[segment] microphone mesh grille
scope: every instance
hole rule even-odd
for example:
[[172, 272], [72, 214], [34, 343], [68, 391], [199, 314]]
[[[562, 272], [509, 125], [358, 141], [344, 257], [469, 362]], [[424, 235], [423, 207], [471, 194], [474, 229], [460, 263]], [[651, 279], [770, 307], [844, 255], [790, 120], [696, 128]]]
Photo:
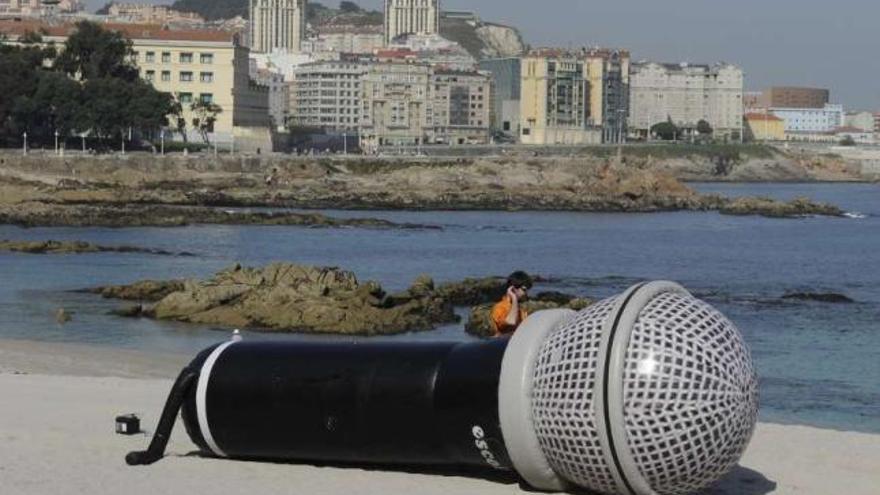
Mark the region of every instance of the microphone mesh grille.
[[628, 443], [641, 474], [657, 493], [670, 495], [694, 492], [721, 477], [737, 462], [748, 444], [757, 416], [757, 384], [750, 354], [735, 326], [713, 307], [695, 298], [669, 292], [656, 296], [640, 311], [627, 349], [624, 374], [624, 414]]
[[[687, 294], [663, 292], [650, 300], [639, 312], [626, 349], [622, 372], [623, 382], [607, 386], [622, 386], [625, 443], [616, 449], [627, 447], [641, 476], [658, 495], [678, 495], [696, 491], [721, 477], [738, 461], [748, 443], [757, 418], [757, 381], [749, 352], [737, 328], [717, 310]], [[618, 489], [601, 447], [596, 414], [605, 414], [596, 410], [597, 372], [606, 357], [599, 355], [603, 324], [615, 315], [613, 307], [620, 295], [596, 303], [550, 333], [540, 348], [533, 377], [532, 416], [541, 449], [552, 469], [560, 476], [581, 487], [598, 492], [617, 493]], [[625, 329], [618, 329], [616, 336], [625, 338]]]
[[532, 406], [534, 424], [541, 448], [554, 471], [581, 487], [604, 493], [616, 493], [616, 485], [603, 455], [592, 407], [594, 386], [597, 371], [596, 366], [602, 335], [602, 324], [611, 313], [616, 298], [609, 298], [593, 305], [576, 315], [573, 320], [552, 332], [541, 347], [534, 374]]

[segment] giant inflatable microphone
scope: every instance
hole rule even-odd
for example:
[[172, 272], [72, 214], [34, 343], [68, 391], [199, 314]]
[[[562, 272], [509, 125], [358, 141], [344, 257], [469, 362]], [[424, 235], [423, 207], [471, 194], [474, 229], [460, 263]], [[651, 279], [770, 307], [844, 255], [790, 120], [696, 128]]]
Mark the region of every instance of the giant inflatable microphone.
[[203, 351], [179, 374], [148, 450], [127, 454], [128, 464], [149, 464], [161, 458], [179, 408], [189, 435], [205, 454], [227, 458], [382, 464], [473, 465], [516, 472], [533, 487], [554, 492], [579, 487], [612, 495], [681, 494], [699, 490], [720, 478], [738, 462], [752, 434], [757, 418], [757, 381], [750, 354], [738, 330], [721, 313], [672, 282], [642, 283], [577, 313], [567, 310], [542, 311], [530, 316], [510, 339], [496, 339], [474, 343], [325, 343], [228, 341]]

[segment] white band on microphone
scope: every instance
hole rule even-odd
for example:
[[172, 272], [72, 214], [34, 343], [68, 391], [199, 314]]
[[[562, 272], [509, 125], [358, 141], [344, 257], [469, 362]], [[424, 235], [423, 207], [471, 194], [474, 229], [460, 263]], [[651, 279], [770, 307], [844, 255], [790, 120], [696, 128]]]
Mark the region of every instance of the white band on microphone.
[[567, 490], [568, 483], [554, 472], [542, 450], [534, 427], [532, 407], [533, 378], [538, 354], [542, 344], [552, 330], [575, 315], [575, 311], [564, 309], [555, 309], [536, 312], [528, 317], [519, 327], [509, 342], [503, 358], [499, 386], [499, 418], [506, 448], [515, 469], [532, 487], [545, 490], [562, 491]]
[[211, 433], [207, 415], [206, 395], [212, 369], [215, 363], [223, 351], [238, 341], [232, 340], [220, 345], [209, 355], [202, 366], [199, 377], [196, 392], [196, 406], [199, 428], [206, 443], [215, 455], [222, 457], [228, 457], [217, 444]]

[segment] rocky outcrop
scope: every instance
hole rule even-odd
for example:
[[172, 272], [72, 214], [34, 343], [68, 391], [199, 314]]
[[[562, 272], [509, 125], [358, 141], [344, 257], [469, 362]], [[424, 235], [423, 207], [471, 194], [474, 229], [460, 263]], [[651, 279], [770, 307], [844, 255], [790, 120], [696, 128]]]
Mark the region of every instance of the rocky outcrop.
[[[763, 200], [760, 208], [743, 205], [740, 201], [700, 194], [676, 178], [682, 169], [667, 166], [680, 158], [653, 155], [679, 153], [677, 146], [630, 147], [615, 155], [609, 147], [571, 152], [571, 156], [545, 156], [538, 152], [512, 152], [504, 157], [436, 158], [421, 157], [277, 158], [231, 160], [221, 157], [211, 161], [177, 157], [149, 162], [133, 156], [117, 162], [106, 158], [73, 158], [68, 161], [41, 161], [31, 157], [17, 157], [0, 166], [0, 193], [0, 222], [20, 225], [121, 226], [171, 226], [198, 223], [292, 225], [324, 227], [397, 228], [439, 228], [427, 225], [396, 224], [378, 219], [341, 219], [315, 214], [228, 209], [238, 207], [362, 209], [545, 210], [640, 212], [683, 210], [721, 210], [733, 214], [771, 214], [786, 210], [770, 200]], [[800, 202], [804, 214], [836, 214], [836, 210]], [[713, 148], [705, 147], [699, 156], [711, 166]], [[738, 150], [715, 158], [728, 165]]]
[[[353, 273], [335, 268], [312, 267], [278, 263], [259, 269], [234, 266], [205, 281], [191, 280], [183, 282], [182, 288], [169, 293], [150, 306], [126, 308], [122, 313], [132, 316], [146, 316], [160, 319], [271, 331], [355, 334], [366, 335], [389, 334], [432, 329], [438, 324], [458, 321], [450, 303], [434, 293], [432, 280], [420, 279], [409, 290], [388, 296], [377, 282], [359, 282]], [[144, 288], [131, 290], [139, 294]]]
[[102, 295], [105, 298], [119, 299], [133, 301], [140, 301], [157, 302], [172, 293], [180, 291], [184, 289], [184, 280], [159, 281], [153, 280], [144, 280], [128, 285], [121, 285], [107, 286], [90, 289], [84, 291]]
[[739, 198], [730, 200], [722, 200], [719, 209], [719, 213], [730, 215], [758, 215], [776, 218], [792, 218], [817, 215], [828, 216], [843, 216], [844, 212], [839, 207], [825, 203], [815, 202], [806, 198], [797, 198], [787, 202], [778, 201], [767, 198]]
[[437, 294], [457, 306], [467, 306], [481, 304], [491, 301], [497, 301], [505, 294], [506, 288], [506, 279], [502, 277], [486, 277], [482, 278], [467, 278], [462, 281], [445, 284], [441, 285], [437, 290]]
[[58, 241], [54, 240], [38, 241], [20, 241], [0, 240], [0, 251], [17, 252], [31, 254], [64, 254], [105, 252], [128, 253], [135, 253], [176, 256], [193, 256], [192, 253], [184, 252], [176, 253], [160, 249], [146, 248], [131, 246], [103, 246], [81, 241]]
[[[592, 304], [591, 300], [557, 292], [544, 292], [537, 295], [523, 304], [523, 308], [530, 314], [540, 310], [566, 308], [578, 311], [583, 309]], [[493, 302], [472, 307], [465, 328], [468, 333], [482, 337], [490, 337], [495, 333], [490, 319]]]
[[817, 302], [836, 303], [852, 303], [855, 301], [844, 294], [834, 293], [795, 292], [793, 293], [785, 294], [781, 299], [792, 300], [813, 301]]
[[436, 226], [406, 223], [402, 224], [374, 218], [336, 218], [317, 213], [271, 212], [258, 212], [215, 208], [149, 204], [58, 204], [39, 202], [26, 202], [11, 206], [0, 205], [0, 224], [11, 224], [26, 227], [46, 226], [101, 227], [131, 227], [152, 226], [173, 227], [197, 224], [256, 225], [278, 225], [329, 228], [349, 227], [383, 229], [441, 229]]

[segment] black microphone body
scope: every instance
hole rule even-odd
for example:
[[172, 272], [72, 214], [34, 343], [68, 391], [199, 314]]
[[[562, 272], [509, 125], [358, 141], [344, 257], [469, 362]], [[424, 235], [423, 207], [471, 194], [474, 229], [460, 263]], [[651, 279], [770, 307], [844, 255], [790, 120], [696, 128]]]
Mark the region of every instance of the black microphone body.
[[448, 464], [490, 466], [501, 469], [511, 468], [500, 429], [498, 413], [498, 389], [501, 364], [508, 338], [474, 343], [323, 343], [244, 341], [212, 347], [201, 353], [189, 367], [202, 370], [198, 387], [193, 387], [183, 405], [183, 418], [189, 435], [205, 453], [237, 458], [402, 464]]

